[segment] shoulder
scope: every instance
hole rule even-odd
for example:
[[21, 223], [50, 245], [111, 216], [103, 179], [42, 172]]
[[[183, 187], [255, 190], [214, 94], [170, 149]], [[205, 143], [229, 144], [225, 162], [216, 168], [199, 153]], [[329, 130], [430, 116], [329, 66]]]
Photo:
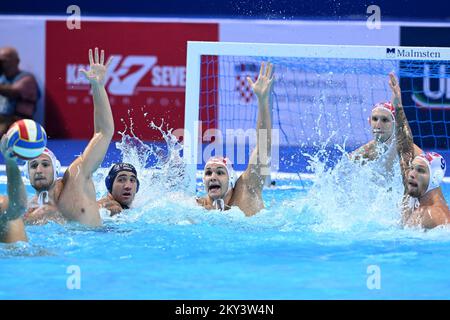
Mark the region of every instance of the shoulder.
[[249, 165], [247, 168], [237, 179], [234, 186], [234, 193], [239, 193], [243, 192], [248, 191], [252, 193], [256, 193], [261, 194], [267, 177], [267, 175], [261, 175], [254, 171], [256, 170], [254, 166]]
[[444, 225], [450, 223], [450, 214], [448, 210], [448, 209], [443, 206], [439, 205], [436, 205], [429, 208], [424, 208], [421, 217], [422, 227], [426, 228], [427, 229], [431, 229], [436, 227], [440, 225]]
[[358, 148], [349, 154], [350, 158], [354, 158], [361, 157], [365, 158], [370, 156], [373, 152], [375, 149], [375, 142], [373, 141], [371, 141]]
[[35, 76], [30, 72], [26, 71], [20, 71], [20, 73], [14, 78], [14, 82], [19, 81], [31, 81], [36, 82]]
[[375, 145], [375, 141], [373, 140], [370, 141], [359, 148], [362, 149], [373, 149]]
[[263, 202], [262, 191], [262, 187], [255, 186], [247, 183], [245, 177], [241, 176], [238, 180], [233, 190], [232, 199], [231, 197], [230, 205], [234, 206], [238, 206], [246, 215], [253, 215], [264, 207]]
[[442, 204], [441, 204], [433, 208], [432, 216], [433, 214], [433, 220], [435, 220], [437, 224], [437, 225], [446, 224], [450, 223], [450, 213], [448, 207]]
[[37, 82], [33, 74], [32, 74], [28, 72], [21, 72], [13, 81], [13, 85], [25, 86], [28, 88], [29, 86], [33, 86], [33, 87], [37, 86]]
[[247, 191], [249, 191], [261, 193], [261, 192], [263, 188], [264, 182], [261, 177], [256, 178], [252, 178], [250, 173], [246, 170], [237, 180], [233, 189], [233, 196], [236, 196]]
[[236, 205], [246, 216], [250, 216], [254, 215], [264, 208], [264, 202], [261, 193], [249, 192], [242, 192], [240, 193], [235, 191], [231, 200], [228, 205], [231, 207]]
[[199, 197], [195, 197], [196, 203], [201, 206], [205, 206], [206, 204], [206, 198]]

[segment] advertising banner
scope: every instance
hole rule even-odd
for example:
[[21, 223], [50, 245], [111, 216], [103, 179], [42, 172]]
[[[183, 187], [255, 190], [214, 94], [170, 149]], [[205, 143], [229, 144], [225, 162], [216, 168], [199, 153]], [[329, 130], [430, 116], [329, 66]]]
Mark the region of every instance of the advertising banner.
[[[188, 40], [218, 41], [218, 24], [200, 23], [139, 22], [126, 22], [96, 21], [82, 22], [81, 29], [68, 29], [65, 21], [47, 21], [46, 58], [46, 110], [47, 120], [46, 125], [49, 136], [56, 136], [62, 138], [89, 139], [93, 133], [93, 103], [88, 82], [78, 70], [88, 67], [88, 49], [97, 47], [105, 50], [105, 61], [112, 55], [112, 60], [106, 80], [106, 88], [109, 96], [115, 123], [115, 132], [131, 128], [139, 138], [149, 141], [157, 141], [163, 139], [158, 131], [149, 128], [149, 122], [154, 121], [156, 125], [160, 125], [164, 118], [164, 128], [184, 128], [184, 108], [186, 69], [186, 46]], [[119, 138], [117, 132], [114, 138]]]

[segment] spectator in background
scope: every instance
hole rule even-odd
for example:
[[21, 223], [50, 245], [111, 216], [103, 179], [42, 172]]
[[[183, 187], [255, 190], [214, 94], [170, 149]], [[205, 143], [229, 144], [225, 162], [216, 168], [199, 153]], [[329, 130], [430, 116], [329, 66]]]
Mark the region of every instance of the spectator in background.
[[4, 47], [0, 49], [0, 137], [6, 132], [11, 124], [18, 120], [25, 118], [32, 118], [36, 108], [40, 95], [39, 89], [36, 81], [34, 77], [31, 73], [19, 70], [20, 59], [16, 49], [9, 47]]

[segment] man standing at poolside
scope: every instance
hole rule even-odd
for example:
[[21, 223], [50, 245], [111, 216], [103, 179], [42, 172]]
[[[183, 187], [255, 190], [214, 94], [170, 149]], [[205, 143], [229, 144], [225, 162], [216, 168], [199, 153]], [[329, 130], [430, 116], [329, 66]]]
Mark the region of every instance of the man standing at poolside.
[[445, 174], [446, 164], [442, 156], [433, 152], [429, 152], [416, 156], [414, 154], [414, 148], [413, 139], [410, 127], [403, 109], [401, 97], [401, 91], [395, 75], [391, 72], [389, 82], [393, 95], [392, 101], [396, 111], [396, 125], [397, 149], [400, 160], [402, 174], [405, 191], [403, 202], [402, 217], [403, 224], [409, 226], [420, 226], [427, 229], [430, 229], [450, 222], [450, 212], [448, 206], [440, 188], [440, 184]]
[[98, 226], [102, 224], [96, 199], [95, 188], [92, 179], [92, 175], [102, 162], [114, 133], [114, 124], [110, 105], [104, 85], [105, 76], [111, 57], [104, 66], [104, 53], [102, 49], [100, 57], [97, 47], [95, 49], [95, 60], [91, 49], [89, 51], [90, 71], [81, 70], [91, 84], [94, 103], [94, 134], [84, 152], [67, 169], [62, 179], [57, 179], [55, 164], [49, 152], [43, 154], [39, 157], [29, 161], [27, 165], [31, 184], [36, 190], [36, 196], [32, 199], [32, 203], [39, 203], [39, 208], [31, 207], [26, 216], [26, 221], [33, 222], [37, 220], [56, 219], [63, 218], [69, 221], [76, 221], [89, 226]]
[[204, 169], [203, 181], [207, 193], [206, 197], [197, 199], [197, 203], [207, 209], [229, 210], [233, 205], [238, 207], [248, 216], [254, 215], [265, 207], [262, 196], [262, 192], [265, 181], [270, 172], [271, 142], [271, 135], [272, 121], [271, 123], [272, 105], [271, 96], [274, 80], [272, 76], [273, 65], [268, 63], [266, 70], [262, 62], [258, 79], [255, 83], [248, 77], [246, 78], [258, 99], [257, 139], [256, 146], [251, 155], [247, 168], [243, 174], [235, 181], [232, 164], [228, 158], [220, 157], [213, 157], [208, 160]]
[[20, 241], [27, 241], [27, 237], [26, 235], [23, 221], [21, 217], [26, 210], [27, 196], [24, 184], [15, 157], [11, 157], [12, 151], [6, 149], [6, 143], [7, 137], [4, 135], [1, 140], [1, 144], [0, 148], [5, 160], [7, 180], [7, 190], [8, 196], [0, 196], [0, 242], [6, 242], [8, 243]]

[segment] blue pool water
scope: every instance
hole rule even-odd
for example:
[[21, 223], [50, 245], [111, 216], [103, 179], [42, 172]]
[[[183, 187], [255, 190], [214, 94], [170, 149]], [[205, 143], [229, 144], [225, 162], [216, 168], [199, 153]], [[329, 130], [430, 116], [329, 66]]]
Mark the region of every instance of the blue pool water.
[[[354, 219], [345, 215], [351, 208], [340, 211], [334, 208], [335, 216], [320, 215], [313, 195], [306, 196], [311, 189], [311, 183], [296, 181], [278, 181], [277, 188], [265, 190], [264, 195], [268, 208], [254, 217], [246, 218], [236, 209], [223, 213], [208, 211], [196, 207], [192, 199], [182, 194], [174, 194], [163, 199], [158, 196], [145, 200], [138, 199], [141, 208], [132, 210], [121, 217], [109, 218], [105, 215], [104, 228], [90, 229], [74, 224], [63, 226], [51, 223], [44, 226], [27, 226], [29, 244], [0, 245], [0, 260], [2, 279], [0, 283], [0, 299], [431, 299], [450, 298], [450, 278], [447, 267], [450, 261], [450, 229], [442, 228], [427, 231], [400, 228], [397, 213], [378, 212], [367, 208], [361, 208], [361, 215]], [[81, 289], [67, 289], [70, 266], [79, 266]], [[367, 283], [371, 266], [379, 267], [379, 289], [369, 289]], [[450, 186], [444, 185], [445, 198], [450, 199]], [[5, 193], [5, 184], [0, 186], [0, 192]], [[31, 187], [26, 187], [31, 196]]]
[[[342, 158], [329, 169], [326, 152], [307, 157], [310, 171], [316, 174], [309, 179], [276, 179], [276, 187], [263, 191], [266, 209], [252, 217], [246, 217], [236, 208], [225, 212], [207, 211], [197, 206], [193, 197], [183, 192], [176, 146], [168, 144], [173, 153], [169, 157], [157, 150], [152, 151], [135, 140], [125, 139], [114, 146], [118, 149], [107, 154], [104, 164], [119, 158], [132, 163], [138, 168], [141, 185], [135, 200], [135, 208], [112, 218], [103, 210], [104, 227], [91, 229], [73, 223], [64, 225], [52, 223], [42, 226], [26, 226], [29, 243], [0, 244], [0, 299], [450, 299], [450, 277], [447, 266], [450, 262], [450, 227], [442, 227], [427, 231], [401, 227], [399, 204], [404, 191], [398, 166], [392, 179], [384, 179], [376, 165], [361, 166]], [[64, 150], [64, 155], [58, 155], [66, 166], [86, 145], [80, 142], [56, 146], [56, 150]], [[98, 198], [105, 194], [104, 175], [107, 167], [93, 174]], [[157, 170], [143, 170], [149, 159], [148, 155], [154, 155]], [[6, 193], [4, 172], [0, 177], [0, 194]], [[442, 184], [445, 197], [450, 201], [450, 184]], [[32, 196], [32, 188], [27, 184], [27, 192]], [[116, 159], [110, 159], [116, 152]]]

